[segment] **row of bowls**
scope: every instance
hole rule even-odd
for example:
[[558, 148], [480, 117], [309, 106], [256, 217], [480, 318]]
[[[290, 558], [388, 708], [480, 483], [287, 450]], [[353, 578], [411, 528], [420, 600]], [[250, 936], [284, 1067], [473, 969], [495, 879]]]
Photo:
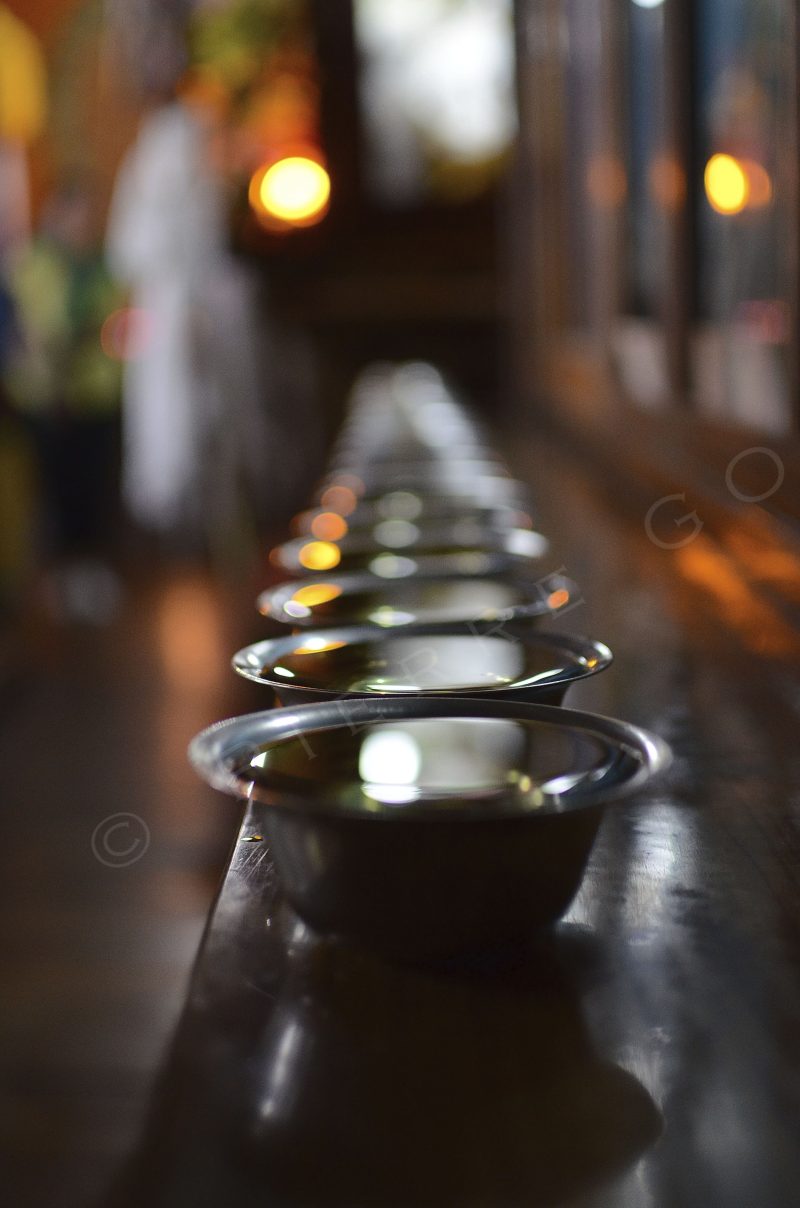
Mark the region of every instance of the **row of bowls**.
[[619, 721], [561, 707], [568, 686], [609, 666], [612, 653], [600, 641], [542, 630], [541, 621], [561, 614], [579, 596], [576, 584], [547, 568], [548, 541], [535, 527], [529, 493], [487, 445], [484, 433], [430, 365], [376, 367], [362, 375], [315, 503], [295, 520], [296, 537], [273, 550], [271, 560], [288, 578], [261, 595], [257, 604], [276, 634], [236, 653], [235, 670], [271, 690], [281, 707], [223, 722], [195, 738], [189, 754], [200, 773], [216, 787], [264, 803], [266, 832], [289, 902], [312, 929], [356, 940], [400, 959], [438, 959], [524, 943], [538, 927], [558, 919], [575, 897], [605, 806], [638, 790], [669, 761], [667, 747], [653, 735]]

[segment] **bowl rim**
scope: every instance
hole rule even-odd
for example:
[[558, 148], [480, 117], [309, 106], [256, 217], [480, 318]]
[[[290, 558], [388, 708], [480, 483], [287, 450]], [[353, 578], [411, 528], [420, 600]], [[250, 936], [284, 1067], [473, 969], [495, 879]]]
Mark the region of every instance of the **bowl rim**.
[[[557, 570], [539, 579], [518, 569], [508, 570], [499, 577], [486, 571], [452, 571], [423, 567], [419, 572], [396, 578], [384, 578], [369, 571], [320, 572], [316, 577], [286, 579], [262, 591], [256, 598], [256, 609], [263, 616], [277, 623], [299, 628], [327, 628], [331, 626], [316, 622], [312, 612], [308, 618], [285, 615], [284, 605], [295, 593], [313, 582], [341, 585], [342, 589], [336, 598], [352, 596], [370, 589], [387, 592], [387, 604], [392, 584], [405, 584], [421, 579], [427, 582], [478, 579], [493, 583], [502, 582], [531, 590], [537, 594], [529, 603], [513, 605], [491, 611], [491, 619], [494, 623], [549, 615], [556, 616], [562, 609], [574, 606], [574, 597], [580, 596], [580, 587], [570, 577]], [[550, 607], [542, 590], [543, 582], [548, 582], [548, 595], [557, 587], [567, 587], [571, 598], [558, 608]], [[386, 633], [396, 628], [406, 630], [409, 624], [386, 627], [374, 623], [373, 628]], [[432, 625], [449, 625], [451, 621], [415, 622]], [[366, 622], [341, 622], [350, 625]]]
[[[537, 567], [541, 565], [547, 551], [535, 556], [501, 549], [458, 548], [434, 554], [423, 552], [415, 555], [413, 550], [393, 550], [376, 546], [374, 557], [389, 557], [406, 558], [413, 562], [414, 569], [403, 575], [375, 576], [384, 583], [392, 582], [395, 578], [426, 577], [436, 577], [437, 572], [446, 576], [450, 574], [467, 577], [496, 575], [513, 572], [517, 567]], [[307, 570], [295, 564], [281, 562], [278, 557], [271, 556], [282, 547], [277, 545], [271, 552], [270, 561], [279, 571], [314, 580], [337, 574], [338, 566], [326, 571]], [[369, 567], [354, 567], [341, 573], [369, 573]], [[345, 554], [341, 558], [361, 558], [361, 554]], [[468, 565], [462, 570], [457, 569], [465, 559]], [[476, 564], [470, 569], [469, 561]]]
[[[431, 528], [466, 521], [504, 530], [508, 528], [538, 530], [535, 517], [520, 505], [505, 503], [458, 502], [454, 508], [446, 496], [439, 500], [444, 506], [441, 510], [422, 510], [413, 517], [403, 517], [385, 516], [377, 510], [378, 501], [385, 496], [378, 496], [365, 502], [359, 501], [354, 510], [343, 517], [349, 526], [347, 535], [368, 532], [376, 525], [388, 519], [407, 519], [420, 528]], [[295, 537], [312, 537], [310, 528], [296, 529], [297, 522], [310, 523], [316, 516], [337, 510], [318, 504], [299, 510], [292, 522]], [[527, 520], [529, 524], [518, 523], [497, 525], [497, 515], [510, 519]]]
[[[430, 697], [335, 700], [261, 711], [219, 721], [197, 734], [188, 747], [188, 759], [198, 775], [213, 787], [242, 800], [254, 799], [266, 807], [311, 817], [348, 820], [375, 824], [417, 820], [460, 823], [477, 820], [487, 824], [504, 820], [548, 817], [606, 805], [628, 797], [671, 766], [673, 755], [666, 741], [644, 728], [600, 714], [558, 706], [509, 701], [485, 701], [472, 698]], [[534, 810], [510, 809], [476, 810], [475, 806], [445, 811], [424, 805], [412, 811], [355, 811], [325, 801], [324, 785], [314, 797], [282, 790], [254, 792], [253, 781], [248, 785], [232, 769], [257, 746], [292, 738], [309, 738], [316, 732], [347, 728], [351, 733], [368, 725], [414, 720], [454, 718], [522, 720], [587, 732], [628, 760], [631, 773], [607, 787], [575, 786], [565, 794], [552, 794]]]
[[[418, 494], [423, 498], [452, 499], [465, 501], [486, 499], [487, 494], [491, 496], [496, 495], [492, 502], [508, 503], [509, 499], [517, 501], [530, 499], [530, 488], [526, 483], [505, 473], [476, 473], [468, 481], [453, 483], [447, 488], [435, 489], [436, 483], [431, 481], [433, 474], [414, 476], [401, 471], [395, 475], [369, 481], [362, 480], [364, 490], [356, 493], [359, 503], [372, 501], [394, 491], [405, 490]], [[343, 468], [327, 475], [315, 486], [310, 506], [318, 506], [323, 493], [332, 486], [338, 485], [337, 478], [349, 472]]]
[[554, 633], [535, 628], [529, 618], [503, 621], [461, 621], [411, 625], [385, 630], [375, 625], [343, 625], [314, 629], [313, 635], [305, 631], [259, 640], [238, 650], [231, 659], [231, 666], [236, 673], [251, 681], [274, 689], [306, 694], [324, 699], [334, 697], [347, 700], [356, 698], [379, 699], [401, 694], [399, 690], [374, 691], [366, 689], [362, 691], [319, 687], [256, 672], [255, 663], [274, 662], [291, 652], [292, 647], [314, 639], [359, 644], [399, 639], [436, 637], [499, 638], [529, 646], [544, 646], [570, 655], [577, 661], [536, 684], [526, 684], [523, 678], [493, 685], [467, 684], [454, 688], [418, 689], [401, 695], [422, 697], [435, 696], [452, 698], [469, 694], [483, 698], [540, 687], [544, 690], [581, 681], [607, 669], [613, 661], [613, 652], [604, 642], [582, 635]]
[[[474, 542], [455, 541], [450, 545], [443, 545], [439, 552], [434, 554], [423, 545], [413, 545], [396, 548], [377, 544], [373, 538], [366, 536], [362, 539], [352, 540], [349, 532], [341, 539], [322, 543], [338, 546], [343, 560], [348, 558], [375, 557], [385, 554], [411, 558], [417, 563], [433, 560], [446, 566], [448, 561], [466, 555], [484, 555], [538, 563], [550, 551], [550, 541], [544, 534], [533, 528], [512, 527], [505, 529], [495, 529], [486, 524], [478, 533]], [[299, 551], [308, 544], [321, 540], [312, 536], [302, 535], [279, 543], [270, 550], [270, 562], [293, 573], [320, 573], [306, 571], [298, 557]], [[526, 544], [532, 546], [532, 550], [517, 549], [513, 547]]]

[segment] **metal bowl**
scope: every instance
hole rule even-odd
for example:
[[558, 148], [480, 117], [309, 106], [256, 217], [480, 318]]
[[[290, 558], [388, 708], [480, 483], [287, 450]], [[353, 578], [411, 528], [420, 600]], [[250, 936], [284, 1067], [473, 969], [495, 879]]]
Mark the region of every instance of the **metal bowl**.
[[[397, 558], [411, 557], [417, 564], [416, 570], [447, 572], [462, 565], [479, 565], [477, 559], [485, 559], [483, 565], [488, 573], [501, 571], [521, 562], [530, 562], [542, 559], [549, 551], [549, 543], [543, 535], [530, 529], [510, 529], [496, 532], [488, 529], [473, 530], [470, 534], [455, 524], [428, 536], [424, 531], [417, 530], [416, 543], [404, 547], [382, 546], [375, 537], [347, 536], [336, 542], [303, 537], [290, 540], [273, 548], [269, 558], [273, 564], [292, 573], [317, 573], [333, 570], [348, 572], [375, 570], [376, 559], [382, 558], [385, 566], [393, 566]], [[406, 522], [391, 521], [392, 532], [399, 534], [397, 526]], [[405, 535], [415, 541], [414, 535], [406, 530]], [[470, 543], [465, 539], [471, 535], [474, 540]]]
[[189, 757], [200, 775], [217, 788], [264, 803], [264, 829], [289, 902], [311, 928], [364, 943], [392, 957], [423, 961], [487, 950], [529, 940], [535, 928], [553, 922], [567, 909], [578, 887], [605, 807], [639, 790], [670, 761], [666, 744], [639, 728], [596, 715], [541, 705], [440, 698], [336, 701], [259, 713], [216, 724], [192, 742]]
[[325, 479], [317, 493], [317, 498], [324, 507], [326, 497], [332, 488], [341, 487], [359, 501], [370, 501], [391, 492], [404, 491], [412, 492], [426, 499], [448, 499], [452, 502], [490, 506], [506, 505], [526, 507], [530, 498], [529, 488], [520, 481], [489, 469], [467, 471], [463, 469], [442, 474], [441, 463], [422, 462], [412, 471], [410, 464], [401, 469], [396, 466], [378, 470], [367, 476], [367, 482], [359, 476], [339, 472]]
[[239, 675], [271, 688], [282, 704], [301, 704], [310, 700], [397, 695], [467, 696], [561, 704], [569, 685], [606, 669], [613, 659], [608, 646], [588, 638], [542, 633], [527, 621], [481, 622], [421, 625], [381, 633], [375, 626], [340, 627], [293, 634], [252, 644], [236, 653], [231, 663]]
[[421, 474], [427, 482], [429, 477], [457, 480], [465, 475], [487, 474], [504, 478], [510, 476], [504, 460], [483, 446], [452, 446], [443, 452], [411, 454], [400, 449], [386, 448], [354, 456], [344, 453], [331, 464], [326, 476], [332, 478], [342, 475], [356, 475], [368, 487], [387, 478], [403, 477], [412, 479]]
[[373, 573], [327, 574], [319, 578], [284, 582], [259, 594], [257, 605], [260, 613], [273, 621], [296, 628], [369, 623], [387, 630], [415, 623], [430, 624], [469, 620], [510, 620], [523, 617], [535, 620], [554, 616], [580, 602], [580, 588], [571, 580], [557, 572], [538, 578], [522, 573], [487, 575], [485, 567], [471, 564], [459, 573], [443, 573], [437, 564], [430, 573], [420, 572], [417, 559], [395, 558], [393, 563], [384, 562], [383, 569], [403, 570], [405, 562], [410, 564], [405, 574], [387, 577]]
[[[340, 549], [343, 558], [361, 556], [369, 558], [384, 550], [426, 554], [447, 553], [464, 550], [512, 550], [533, 558], [541, 557], [548, 551], [549, 544], [546, 538], [529, 527], [494, 528], [481, 519], [460, 518], [419, 521], [394, 517], [378, 520], [370, 526], [351, 529], [341, 536], [328, 538]], [[301, 566], [300, 553], [309, 543], [319, 539], [315, 534], [294, 539], [277, 547], [275, 560], [284, 566], [288, 561]]]
[[422, 528], [459, 524], [470, 524], [487, 530], [530, 529], [535, 526], [532, 517], [520, 508], [507, 505], [487, 506], [471, 503], [455, 505], [447, 497], [441, 498], [421, 497], [407, 491], [390, 492], [358, 505], [346, 514], [320, 506], [299, 513], [291, 523], [294, 533], [312, 535], [324, 539], [340, 539], [330, 534], [346, 530], [349, 534], [367, 536], [376, 526], [395, 521], [404, 521]]

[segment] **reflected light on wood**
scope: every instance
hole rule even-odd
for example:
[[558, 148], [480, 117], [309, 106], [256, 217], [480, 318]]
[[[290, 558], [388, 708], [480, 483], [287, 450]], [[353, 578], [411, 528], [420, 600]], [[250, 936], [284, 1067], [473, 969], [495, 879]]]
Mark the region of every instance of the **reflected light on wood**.
[[187, 692], [212, 689], [219, 685], [221, 675], [228, 661], [228, 655], [217, 605], [207, 585], [198, 579], [178, 582], [168, 586], [159, 602], [156, 633], [159, 654], [164, 671], [171, 687]]

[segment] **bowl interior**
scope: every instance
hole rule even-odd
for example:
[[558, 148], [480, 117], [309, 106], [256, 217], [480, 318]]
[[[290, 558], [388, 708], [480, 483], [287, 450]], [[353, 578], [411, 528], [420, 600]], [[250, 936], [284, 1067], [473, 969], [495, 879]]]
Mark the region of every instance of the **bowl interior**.
[[259, 610], [266, 616], [294, 626], [319, 626], [334, 623], [370, 624], [390, 628], [417, 623], [444, 623], [467, 619], [480, 620], [525, 610], [549, 614], [569, 606], [580, 596], [576, 584], [559, 576], [548, 576], [544, 581], [507, 576], [449, 575], [397, 577], [391, 580], [369, 573], [326, 576], [325, 580], [284, 583], [263, 593], [258, 600]]
[[374, 627], [328, 629], [255, 643], [234, 655], [233, 666], [243, 676], [261, 682], [336, 694], [417, 694], [534, 687], [570, 681], [598, 670], [609, 659], [605, 648], [594, 643], [522, 631], [518, 628], [462, 626], [451, 626], [451, 632], [421, 629], [381, 632]]
[[293, 531], [325, 537], [326, 532], [347, 531], [351, 533], [370, 534], [376, 525], [400, 521], [422, 528], [465, 522], [499, 530], [513, 528], [534, 528], [533, 518], [527, 512], [509, 505], [481, 505], [474, 503], [454, 504], [448, 500], [424, 500], [412, 492], [391, 492], [368, 503], [347, 506], [347, 501], [341, 511], [320, 507], [309, 509], [296, 517], [293, 523]]
[[449, 709], [441, 700], [427, 711], [401, 708], [411, 702], [395, 702], [386, 710], [356, 713], [325, 704], [240, 718], [207, 731], [196, 739], [190, 753], [197, 769], [215, 786], [271, 804], [335, 815], [398, 819], [417, 816], [484, 817], [552, 813], [585, 806], [629, 790], [666, 758], [657, 741], [634, 728], [587, 714], [545, 706], [495, 707], [492, 715], [466, 708]]
[[426, 538], [410, 522], [390, 521], [395, 536], [399, 524], [406, 535], [413, 530], [409, 541], [395, 540], [395, 544], [381, 544], [377, 538], [346, 537], [341, 541], [321, 540], [315, 537], [294, 539], [274, 547], [270, 554], [272, 563], [293, 572], [343, 570], [369, 570], [385, 578], [402, 577], [408, 572], [408, 564], [413, 562], [415, 569], [441, 572], [465, 570], [490, 571], [510, 560], [536, 560], [545, 557], [549, 547], [547, 539], [537, 532], [527, 529], [512, 529], [493, 532], [487, 529], [471, 533], [473, 541], [461, 540], [453, 530], [445, 537]]

